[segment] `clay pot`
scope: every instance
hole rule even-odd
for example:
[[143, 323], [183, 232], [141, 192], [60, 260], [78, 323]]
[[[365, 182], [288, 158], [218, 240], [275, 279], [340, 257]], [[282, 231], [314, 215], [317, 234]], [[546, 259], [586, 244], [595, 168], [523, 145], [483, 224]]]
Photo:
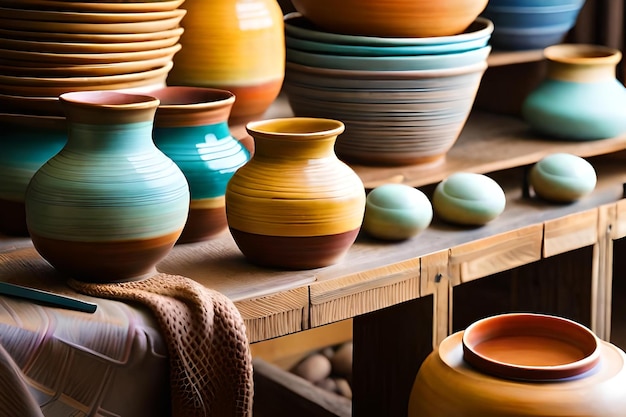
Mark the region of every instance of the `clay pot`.
[[248, 0], [244, 2], [236, 0], [207, 1], [203, 0], [186, 0], [184, 4], [187, 14], [181, 23], [185, 31], [181, 38], [182, 49], [174, 58], [174, 66], [168, 77], [168, 85], [202, 86], [223, 89], [233, 92], [237, 99], [232, 109], [229, 123], [234, 136], [245, 141], [248, 137], [244, 125], [249, 121], [259, 119], [274, 101], [280, 92], [284, 76], [285, 52], [283, 14], [276, 0]]
[[303, 118], [284, 118], [248, 123], [247, 130], [255, 141], [255, 152], [250, 161], [235, 173], [228, 184], [226, 192], [226, 208], [228, 225], [232, 235], [239, 248], [250, 262], [261, 265], [291, 269], [305, 269], [325, 266], [338, 262], [353, 244], [360, 229], [364, 214], [366, 197], [363, 183], [351, 168], [336, 157], [333, 148], [337, 136], [344, 131], [343, 122], [329, 119]]
[[377, 1], [343, 0], [339, 2], [331, 0], [292, 0], [295, 9], [308, 19], [321, 28], [330, 32], [383, 37], [429, 37], [455, 35], [464, 31], [485, 8], [488, 0], [440, 0], [435, 2], [427, 0], [409, 0]]
[[408, 71], [378, 71], [319, 68], [287, 62], [284, 90], [294, 114], [301, 117], [335, 118], [345, 123], [346, 131], [337, 140], [336, 151], [341, 160], [362, 165], [433, 165], [441, 163], [458, 138], [468, 118], [487, 64], [484, 59], [478, 63], [445, 69]]
[[153, 120], [159, 101], [154, 97], [116, 92], [92, 91], [67, 93], [59, 97], [65, 109], [68, 127], [68, 140], [62, 150], [42, 166], [34, 175], [26, 191], [25, 201], [27, 226], [36, 250], [57, 270], [78, 280], [98, 282], [115, 282], [141, 279], [155, 273], [155, 265], [167, 255], [181, 234], [189, 207], [189, 189], [185, 177], [175, 163], [156, 148], [152, 140]]
[[161, 101], [157, 110], [153, 135], [156, 146], [174, 161], [185, 175], [189, 184], [191, 196], [189, 213], [186, 225], [178, 242], [183, 243], [196, 242], [212, 238], [227, 229], [225, 205], [225, 196], [226, 185], [236, 170], [249, 161], [250, 155], [246, 148], [231, 135], [228, 125], [228, 118], [235, 99], [232, 93], [224, 90], [196, 87], [171, 86], [149, 92]]
[[497, 316], [486, 319], [448, 337], [424, 361], [414, 382], [409, 401], [409, 417], [450, 417], [459, 415], [489, 417], [557, 416], [614, 417], [622, 416], [626, 405], [626, 356], [622, 350], [607, 342], [599, 340], [590, 330], [570, 320], [553, 316], [520, 313]]
[[603, 46], [578, 44], [561, 44], [548, 47], [543, 51], [547, 61], [547, 77], [527, 96], [522, 106], [522, 115], [535, 131], [555, 138], [580, 141], [602, 139], [620, 135], [626, 131], [626, 90], [616, 77], [616, 67], [622, 56], [621, 51]]

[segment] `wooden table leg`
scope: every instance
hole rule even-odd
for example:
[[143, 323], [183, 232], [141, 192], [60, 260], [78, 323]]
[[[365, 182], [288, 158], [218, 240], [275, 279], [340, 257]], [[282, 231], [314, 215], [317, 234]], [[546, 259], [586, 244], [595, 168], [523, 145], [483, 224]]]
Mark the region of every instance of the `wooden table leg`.
[[407, 415], [408, 401], [414, 379], [422, 362], [432, 350], [433, 330], [433, 306], [432, 295], [407, 302], [374, 312], [358, 316], [353, 319], [353, 380], [352, 384], [353, 396], [353, 417], [376, 416], [403, 417]]

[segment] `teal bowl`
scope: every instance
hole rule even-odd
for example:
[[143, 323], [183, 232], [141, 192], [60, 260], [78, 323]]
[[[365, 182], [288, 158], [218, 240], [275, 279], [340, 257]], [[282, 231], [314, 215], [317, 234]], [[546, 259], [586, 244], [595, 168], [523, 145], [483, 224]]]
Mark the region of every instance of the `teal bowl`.
[[486, 61], [492, 47], [488, 45], [481, 48], [462, 52], [434, 55], [396, 56], [385, 57], [379, 56], [346, 56], [308, 52], [290, 48], [286, 48], [286, 61], [312, 67], [332, 69], [373, 71], [414, 71], [448, 69], [470, 66], [477, 63]]
[[379, 46], [357, 45], [349, 45], [326, 43], [286, 36], [285, 40], [287, 48], [296, 50], [328, 54], [371, 57], [379, 56], [383, 57], [404, 56], [410, 56], [431, 54], [435, 55], [462, 52], [480, 48], [485, 46], [489, 43], [490, 35], [465, 42], [454, 44], [455, 43], [448, 44], [416, 46], [409, 45], [403, 46]]

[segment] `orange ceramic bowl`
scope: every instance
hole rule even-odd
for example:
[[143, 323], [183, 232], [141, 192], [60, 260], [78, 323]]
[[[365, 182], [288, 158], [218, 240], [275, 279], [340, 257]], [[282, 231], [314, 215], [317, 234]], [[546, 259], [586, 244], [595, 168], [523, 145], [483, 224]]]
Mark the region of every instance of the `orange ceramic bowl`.
[[421, 37], [446, 36], [458, 34], [464, 31], [486, 7], [488, 0], [384, 0], [373, 1], [351, 0], [292, 0], [295, 9], [320, 28], [331, 32], [356, 35], [388, 37]]

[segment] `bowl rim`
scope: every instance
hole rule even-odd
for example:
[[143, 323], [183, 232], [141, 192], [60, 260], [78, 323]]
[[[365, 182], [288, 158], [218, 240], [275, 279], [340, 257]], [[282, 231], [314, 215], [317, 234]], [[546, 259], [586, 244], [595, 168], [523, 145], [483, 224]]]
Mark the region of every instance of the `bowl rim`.
[[[46, 7], [52, 10], [57, 10], [61, 8], [65, 10], [77, 11], [104, 12], [134, 12], [163, 11], [175, 9], [182, 5], [185, 0], [140, 1], [140, 2], [101, 1], [96, 2], [92, 1], [74, 1], [50, 0], [19, 0], [20, 7], [24, 9], [32, 9], [33, 6], [39, 8]], [[15, 5], [15, 0], [0, 0], [0, 5]]]
[[[569, 378], [578, 376], [590, 370], [597, 365], [600, 360], [600, 343], [598, 337], [588, 328], [573, 320], [553, 315], [538, 313], [506, 313], [479, 319], [466, 328], [462, 335], [463, 359], [474, 368], [493, 375], [509, 379], [543, 381]], [[581, 349], [584, 356], [580, 359], [568, 363], [549, 365], [525, 365], [501, 361], [477, 350], [477, 346], [484, 340], [490, 340], [499, 336], [523, 335], [527, 335], [558, 339], [565, 342], [569, 342]], [[511, 329], [516, 329], [515, 333], [511, 333]]]
[[[371, 66], [372, 71], [400, 71], [397, 69], [386, 69], [392, 66], [423, 66], [424, 68], [419, 70], [434, 70], [458, 67], [457, 60], [463, 59], [473, 61], [486, 61], [492, 49], [491, 44], [484, 47], [446, 54], [430, 55], [432, 54], [403, 56], [361, 56], [339, 55], [297, 50], [289, 48], [286, 51], [287, 62], [297, 62], [303, 64], [307, 62], [318, 63], [313, 61], [322, 60], [323, 64], [319, 68], [343, 69], [348, 70], [356, 69], [364, 65]], [[469, 64], [464, 64], [460, 66], [466, 66]]]
[[486, 36], [492, 33], [494, 29], [494, 25], [491, 20], [480, 16], [475, 19], [470, 26], [475, 25], [480, 27], [476, 30], [455, 35], [433, 37], [405, 38], [379, 37], [359, 35], [351, 35], [341, 34], [325, 31], [321, 29], [317, 30], [293, 25], [293, 20], [298, 19], [303, 20], [312, 25], [300, 12], [291, 12], [284, 15], [283, 20], [286, 34], [305, 39], [321, 41], [323, 39], [333, 43], [338, 43], [352, 45], [385, 45], [389, 46], [412, 45], [429, 45], [454, 42], [457, 43], [472, 40], [478, 37]]
[[306, 73], [319, 74], [330, 77], [369, 79], [387, 79], [391, 77], [395, 79], [414, 79], [455, 76], [475, 72], [485, 71], [488, 65], [486, 61], [482, 61], [474, 64], [446, 69], [424, 70], [386, 71], [347, 70], [323, 68], [308, 66], [291, 62], [286, 62], [286, 70], [290, 69]]

